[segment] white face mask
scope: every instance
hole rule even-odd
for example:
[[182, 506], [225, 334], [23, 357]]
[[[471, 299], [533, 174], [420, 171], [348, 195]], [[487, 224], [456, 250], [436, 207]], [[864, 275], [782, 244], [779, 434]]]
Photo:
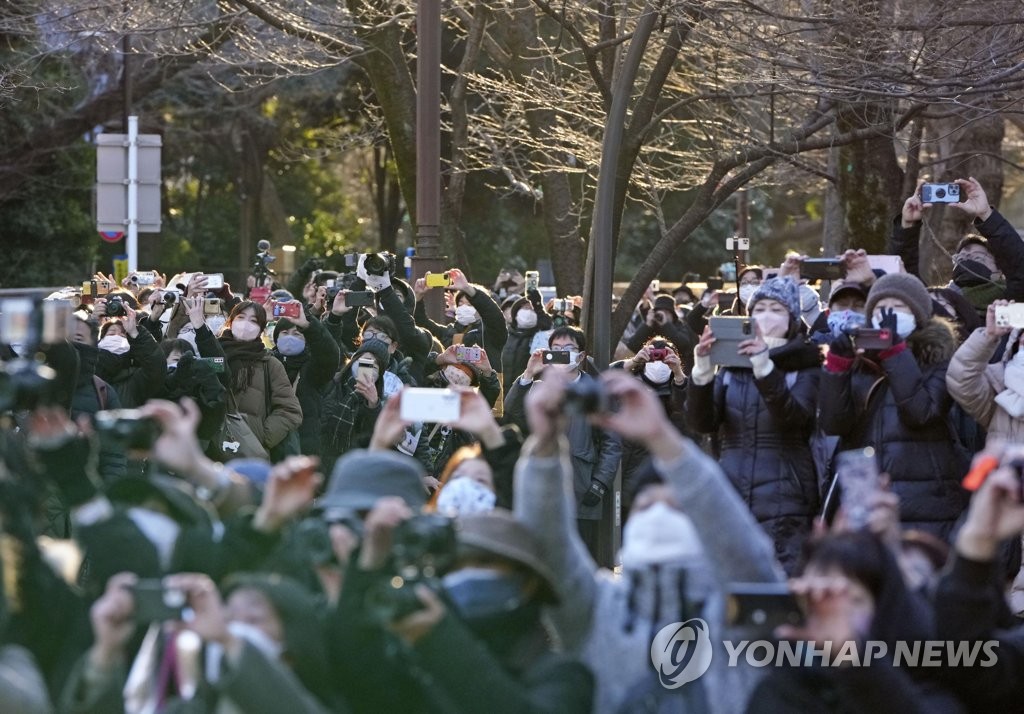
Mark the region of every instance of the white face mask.
[[623, 546], [620, 557], [624, 569], [642, 568], [653, 564], [674, 563], [699, 556], [703, 551], [699, 536], [690, 518], [684, 514], [662, 502], [658, 502], [630, 516], [623, 529]]
[[772, 312], [763, 312], [753, 316], [760, 328], [763, 336], [768, 337], [784, 337], [789, 327], [790, 319], [788, 314], [783, 314]]
[[758, 286], [754, 285], [740, 285], [738, 292], [739, 298], [743, 305], [747, 305], [754, 294], [757, 290]]
[[456, 367], [449, 366], [444, 369], [444, 375], [449, 385], [460, 386], [471, 386], [471, 378], [463, 371]]
[[[913, 314], [900, 311], [895, 311], [896, 323], [896, 331], [900, 338], [905, 339], [916, 329], [916, 320]], [[872, 319], [872, 325], [877, 329], [881, 329], [881, 316], [877, 314]]]
[[99, 340], [96, 346], [100, 349], [118, 355], [126, 354], [130, 348], [129, 342], [124, 336], [118, 335], [109, 335]]
[[672, 371], [671, 367], [662, 361], [647, 362], [644, 367], [644, 375], [647, 380], [655, 384], [662, 384], [668, 381], [672, 375]]
[[252, 341], [260, 338], [261, 331], [258, 324], [241, 318], [233, 320], [231, 327], [231, 333], [238, 341]]
[[213, 315], [205, 318], [206, 326], [216, 335], [218, 336], [226, 321], [226, 318], [222, 315]]
[[536, 312], [532, 310], [528, 310], [520, 309], [516, 315], [516, 326], [521, 329], [530, 329], [536, 326], [538, 320]]
[[470, 305], [461, 305], [455, 309], [455, 318], [458, 323], [464, 326], [467, 326], [475, 323], [478, 319], [478, 314], [475, 308]]
[[176, 337], [185, 341], [190, 344], [193, 349], [193, 352], [198, 355], [199, 351], [196, 339], [196, 335], [189, 324], [189, 330], [181, 329]]
[[496, 504], [496, 493], [477, 481], [470, 478], [463, 477], [448, 482], [441, 490], [436, 503], [438, 513], [451, 517], [468, 515], [493, 511]]

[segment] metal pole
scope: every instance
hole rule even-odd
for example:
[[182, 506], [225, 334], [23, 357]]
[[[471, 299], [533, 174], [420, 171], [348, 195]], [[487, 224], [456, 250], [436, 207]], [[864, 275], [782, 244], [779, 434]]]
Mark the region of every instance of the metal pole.
[[127, 216], [126, 249], [128, 260], [128, 273], [138, 270], [138, 116], [129, 116], [128, 120], [127, 185]]
[[[440, 110], [441, 13], [439, 0], [419, 0], [417, 8], [417, 89], [416, 122], [416, 235], [415, 240], [416, 254], [412, 261], [414, 280], [428, 272], [441, 272], [447, 268], [440, 244]], [[432, 319], [443, 321], [444, 302], [441, 291], [431, 290], [425, 296], [427, 313]]]

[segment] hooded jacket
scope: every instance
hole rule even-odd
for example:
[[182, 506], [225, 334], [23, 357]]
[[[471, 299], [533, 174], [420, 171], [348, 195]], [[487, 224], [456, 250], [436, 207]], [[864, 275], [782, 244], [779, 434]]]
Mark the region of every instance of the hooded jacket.
[[486, 350], [490, 365], [499, 373], [503, 373], [502, 353], [507, 337], [507, 326], [501, 309], [484, 288], [476, 286], [474, 295], [468, 298], [477, 312], [478, 322], [465, 326], [455, 322], [444, 325], [433, 321], [426, 314], [425, 304], [421, 301], [416, 304], [415, 317], [416, 324], [426, 329], [438, 339], [447, 348], [457, 341], [456, 337], [474, 331], [479, 332], [479, 342]]
[[956, 346], [954, 331], [948, 322], [933, 317], [893, 349], [848, 361], [831, 354], [822, 374], [819, 390], [819, 419], [825, 433], [840, 437], [840, 451], [871, 446], [875, 449], [879, 470], [890, 475], [892, 491], [900, 497], [901, 522], [905, 528], [924, 530], [946, 540], [967, 503], [967, 494], [958, 483], [966, 471], [969, 459], [960, 446], [949, 419], [952, 400], [946, 384], [946, 371]]
[[165, 359], [154, 337], [148, 330], [140, 328], [136, 337], [126, 336], [130, 347], [125, 355], [117, 355], [100, 349], [96, 365], [96, 374], [102, 379], [112, 385], [118, 394], [122, 408], [137, 408], [159, 393], [165, 372]]
[[698, 384], [696, 379], [688, 385], [685, 409], [691, 430], [720, 435], [720, 464], [738, 493], [775, 544], [775, 555], [790, 574], [798, 564], [803, 544], [811, 530], [813, 519], [819, 508], [818, 482], [810, 442], [814, 430], [820, 367], [819, 351], [800, 335], [768, 353], [775, 368], [763, 378], [756, 378], [751, 369], [735, 368], [720, 369], [712, 383]]
[[[552, 625], [568, 653], [579, 655], [595, 674], [595, 714], [637, 712], [635, 693], [654, 679], [650, 656], [652, 634], [681, 616], [679, 592], [656, 569], [626, 570], [620, 578], [596, 567], [576, 529], [568, 443], [561, 439], [558, 456], [540, 457], [524, 453], [515, 470], [515, 516], [532, 531], [542, 547], [548, 569], [555, 574], [560, 604], [549, 612]], [[688, 441], [685, 452], [676, 461], [653, 463], [701, 538], [704, 557], [692, 562], [692, 576], [687, 578], [687, 599], [705, 601], [699, 615], [709, 623], [712, 639], [722, 639], [724, 614], [718, 584], [731, 581], [779, 582], [783, 575], [774, 560], [770, 541], [733, 490], [716, 463]], [[735, 712], [741, 710], [759, 675], [759, 670], [726, 666], [726, 657], [714, 656], [709, 671], [698, 680], [706, 690], [706, 705], [694, 706], [681, 696], [669, 711], [694, 714]], [[671, 693], [686, 695], [680, 689]]]

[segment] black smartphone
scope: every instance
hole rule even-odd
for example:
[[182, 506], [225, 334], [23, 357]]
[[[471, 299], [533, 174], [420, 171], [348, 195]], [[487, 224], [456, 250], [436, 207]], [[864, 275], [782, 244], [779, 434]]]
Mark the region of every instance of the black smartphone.
[[808, 258], [801, 261], [801, 268], [800, 272], [801, 278], [811, 280], [830, 280], [828, 281], [840, 280], [846, 276], [846, 268], [845, 264], [842, 260], [835, 258]]
[[346, 306], [351, 307], [369, 306], [374, 304], [374, 293], [370, 291], [355, 291], [346, 293], [345, 298]]
[[134, 601], [135, 620], [139, 623], [159, 622], [182, 619], [182, 613], [186, 604], [186, 594], [181, 590], [165, 588], [161, 580], [157, 579], [146, 579], [137, 581], [131, 588]]
[[544, 351], [543, 356], [543, 360], [544, 364], [563, 364], [568, 365], [570, 362], [570, 353], [567, 351]]
[[728, 626], [746, 628], [769, 633], [777, 627], [783, 625], [799, 625], [803, 623], [804, 616], [796, 597], [790, 590], [786, 583], [743, 583], [733, 582], [726, 586], [727, 598], [726, 621]]

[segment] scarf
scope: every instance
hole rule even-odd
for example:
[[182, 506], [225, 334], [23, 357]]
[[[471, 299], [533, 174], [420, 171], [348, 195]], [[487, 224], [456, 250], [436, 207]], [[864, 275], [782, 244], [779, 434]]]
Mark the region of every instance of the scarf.
[[226, 360], [231, 370], [231, 390], [233, 394], [239, 395], [245, 392], [253, 382], [256, 369], [265, 359], [266, 349], [259, 339], [247, 342], [236, 340], [231, 333], [226, 333], [219, 338], [226, 356]]
[[980, 285], [961, 288], [962, 294], [975, 309], [984, 320], [988, 305], [995, 300], [1005, 297], [1006, 286], [1005, 281], [992, 281]]
[[1005, 389], [996, 396], [994, 401], [1014, 419], [1021, 419], [1024, 415], [1024, 349], [1020, 349], [1013, 358], [1005, 364], [1003, 380]]
[[298, 355], [288, 356], [282, 355], [276, 348], [272, 353], [284, 366], [290, 382], [295, 385], [302, 369], [309, 362], [310, 354], [308, 349]]

